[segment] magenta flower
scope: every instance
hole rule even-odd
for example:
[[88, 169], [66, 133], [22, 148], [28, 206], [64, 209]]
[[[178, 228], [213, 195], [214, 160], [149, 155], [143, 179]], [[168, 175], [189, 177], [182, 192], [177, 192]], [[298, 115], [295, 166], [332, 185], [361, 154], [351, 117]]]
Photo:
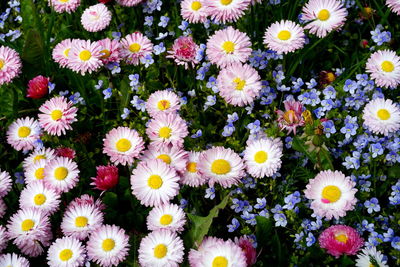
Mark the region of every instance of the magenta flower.
[[296, 136], [296, 127], [299, 126], [304, 126], [305, 122], [302, 116], [303, 106], [301, 103], [293, 100], [288, 100], [284, 102], [285, 108], [285, 112], [281, 110], [276, 111], [279, 117], [278, 118], [278, 123], [281, 130], [287, 129], [289, 134], [293, 131]]
[[181, 36], [175, 40], [171, 50], [169, 51], [168, 52], [169, 56], [168, 54], [167, 58], [171, 58], [175, 60], [175, 62], [179, 65], [184, 65], [186, 70], [188, 67], [190, 63], [193, 68], [199, 61], [196, 58], [197, 51], [199, 50], [199, 46], [194, 42], [191, 36]]

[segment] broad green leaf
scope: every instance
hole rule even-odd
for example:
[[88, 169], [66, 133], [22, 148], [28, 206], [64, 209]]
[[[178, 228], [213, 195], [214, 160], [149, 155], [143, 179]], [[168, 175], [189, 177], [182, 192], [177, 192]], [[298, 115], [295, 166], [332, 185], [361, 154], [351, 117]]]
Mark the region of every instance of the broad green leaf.
[[1, 94], [0, 101], [0, 113], [1, 117], [5, 116], [7, 118], [11, 117], [14, 113], [14, 93], [13, 89], [10, 86], [4, 85], [0, 87], [0, 96]]
[[273, 227], [273, 223], [271, 219], [261, 216], [256, 216], [256, 223], [257, 221], [256, 230], [256, 234], [257, 242], [262, 246], [266, 246], [271, 240], [271, 232]]
[[132, 91], [127, 81], [125, 79], [121, 81], [120, 90], [121, 94], [120, 101], [120, 108], [122, 114], [124, 108], [128, 107], [129, 102]]

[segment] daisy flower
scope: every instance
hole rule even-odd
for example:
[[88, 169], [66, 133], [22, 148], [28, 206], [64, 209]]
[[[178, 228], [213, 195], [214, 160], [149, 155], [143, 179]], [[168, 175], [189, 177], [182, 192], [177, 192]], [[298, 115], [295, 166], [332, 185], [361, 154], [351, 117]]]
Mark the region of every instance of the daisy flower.
[[93, 183], [92, 181], [91, 185], [94, 185], [96, 189], [104, 191], [112, 188], [116, 186], [117, 185], [119, 180], [118, 169], [117, 167], [112, 165], [107, 165], [109, 166], [98, 166], [96, 167], [97, 173], [96, 177], [92, 177]]
[[5, 215], [7, 208], [7, 206], [4, 201], [3, 198], [0, 198], [0, 219], [3, 218], [4, 214]]
[[70, 55], [70, 51], [72, 47], [74, 42], [79, 41], [75, 39], [65, 39], [59, 43], [55, 46], [52, 52], [52, 57], [54, 61], [58, 63], [62, 67], [66, 67], [69, 65]]
[[209, 183], [212, 188], [216, 182], [224, 188], [227, 188], [232, 186], [238, 184], [241, 178], [245, 175], [243, 162], [239, 155], [229, 148], [217, 146], [207, 150], [202, 153], [199, 158], [198, 168], [200, 173], [205, 177], [209, 178]]
[[65, 157], [57, 157], [47, 163], [44, 169], [44, 176], [45, 176], [44, 180], [45, 185], [50, 187], [54, 189], [58, 193], [67, 192], [71, 189], [75, 187], [79, 180], [79, 172], [80, 172], [76, 163], [70, 159]]
[[281, 20], [280, 22], [276, 22], [269, 26], [266, 31], [264, 37], [264, 43], [268, 48], [277, 52], [280, 54], [285, 54], [289, 52], [292, 52], [303, 47], [305, 43], [305, 36], [303, 28], [294, 22], [286, 20]]
[[390, 133], [394, 133], [400, 129], [400, 108], [389, 99], [377, 98], [372, 100], [364, 107], [363, 114], [364, 125], [371, 131], [376, 134], [382, 134], [386, 136]]
[[229, 22], [234, 22], [244, 15], [245, 12], [249, 7], [251, 0], [216, 0], [218, 1], [212, 0], [203, 0], [206, 6], [206, 10], [211, 19], [215, 19], [216, 21], [224, 23]]
[[103, 153], [110, 156], [111, 160], [114, 164], [129, 165], [133, 164], [134, 161], [139, 155], [144, 148], [144, 142], [142, 137], [138, 134], [136, 130], [131, 129], [127, 127], [120, 127], [112, 129], [108, 134], [107, 132], [105, 139], [103, 139]]
[[253, 141], [248, 144], [244, 152], [244, 159], [246, 166], [247, 172], [252, 176], [256, 178], [261, 178], [266, 176], [270, 177], [274, 175], [280, 168], [282, 163], [281, 159], [282, 155], [282, 147], [276, 144], [273, 140], [269, 139], [261, 139], [259, 140]]
[[199, 159], [201, 153], [200, 152], [190, 151], [189, 154], [188, 162], [187, 162], [185, 171], [184, 172], [181, 177], [181, 183], [192, 187], [197, 187], [202, 185], [206, 183], [207, 179], [200, 173], [198, 169]]
[[22, 151], [27, 151], [32, 149], [36, 146], [34, 144], [40, 137], [41, 129], [37, 120], [35, 120], [32, 118], [27, 117], [22, 119], [18, 119], [11, 124], [8, 129], [7, 134], [7, 141], [15, 150], [19, 151], [24, 150]]
[[0, 168], [0, 199], [1, 198], [5, 196], [6, 196], [11, 189], [12, 184], [12, 180], [8, 172], [4, 171], [3, 170], [2, 172]]
[[188, 153], [180, 147], [172, 146], [163, 145], [159, 146], [150, 146], [149, 149], [144, 152], [141, 160], [143, 161], [155, 159], [161, 159], [167, 164], [174, 168], [177, 172], [182, 173], [186, 167], [186, 165], [188, 158]]
[[203, 240], [197, 250], [193, 249], [190, 250], [188, 257], [189, 263], [191, 267], [201, 267], [200, 262], [203, 257], [203, 255], [204, 251], [205, 251], [211, 247], [218, 245], [222, 245], [226, 242], [222, 239], [218, 238], [209, 236], [205, 236]]
[[361, 251], [357, 256], [356, 263], [355, 267], [368, 267], [372, 266], [379, 267], [389, 267], [386, 260], [384, 259], [384, 255], [379, 251], [376, 250], [376, 247], [372, 247], [370, 248], [366, 248]]
[[55, 240], [48, 250], [47, 257], [49, 267], [76, 267], [83, 266], [85, 259], [85, 248], [82, 243], [78, 240], [72, 237], [62, 237], [64, 238], [59, 238]]
[[153, 49], [153, 45], [149, 39], [140, 32], [136, 32], [128, 35], [120, 41], [121, 47], [121, 56], [126, 60], [127, 64], [138, 65], [141, 59], [148, 55], [151, 55]]
[[302, 8], [302, 20], [309, 22], [304, 28], [309, 30], [311, 34], [316, 34], [320, 38], [322, 38], [332, 31], [340, 29], [344, 24], [346, 20], [347, 12], [343, 5], [340, 1], [336, 0], [311, 0]]
[[64, 235], [73, 237], [83, 241], [89, 234], [99, 228], [103, 223], [103, 215], [101, 211], [93, 205], [74, 205], [67, 210], [64, 214], [61, 225], [61, 229]]
[[73, 209], [76, 206], [83, 206], [92, 205], [97, 209], [101, 211], [105, 209], [106, 208], [105, 206], [100, 199], [95, 200], [94, 197], [87, 194], [85, 194], [78, 197], [71, 201], [67, 207], [66, 211]]
[[9, 83], [17, 76], [21, 73], [21, 69], [22, 65], [21, 60], [19, 55], [14, 49], [4, 46], [0, 46], [0, 86], [4, 84]]
[[144, 0], [116, 0], [116, 2], [122, 6], [131, 7], [137, 5], [143, 1]]
[[111, 20], [112, 14], [104, 4], [100, 3], [86, 8], [81, 17], [81, 22], [84, 29], [90, 32], [97, 32], [103, 30], [109, 25]]
[[29, 156], [24, 159], [23, 163], [23, 167], [25, 171], [26, 171], [28, 167], [42, 160], [48, 161], [54, 159], [56, 155], [54, 149], [50, 148], [41, 148], [43, 149], [35, 150], [29, 154]]
[[223, 68], [233, 63], [246, 62], [252, 52], [250, 38], [246, 34], [239, 31], [230, 26], [225, 29], [219, 30], [214, 33], [207, 41], [207, 48], [206, 52], [207, 56], [211, 63], [216, 64], [218, 67]]
[[217, 80], [217, 84], [219, 91], [220, 96], [228, 103], [233, 105], [242, 107], [249, 104], [253, 103], [254, 99], [259, 95], [262, 85], [261, 84], [261, 79], [256, 69], [247, 64], [233, 63], [220, 71]]
[[81, 2], [81, 0], [49, 0], [49, 6], [53, 7], [56, 12], [59, 13], [67, 12], [68, 13], [75, 12], [78, 7], [80, 6]]
[[184, 249], [183, 242], [176, 233], [166, 230], [160, 230], [152, 232], [141, 240], [139, 251], [139, 262], [141, 266], [146, 267], [165, 267], [163, 266], [178, 267], [182, 263], [184, 254]]
[[100, 44], [97, 42], [92, 42], [89, 40], [76, 40], [72, 45], [71, 49], [69, 52], [69, 62], [68, 67], [74, 71], [83, 75], [87, 73], [91, 73], [96, 70], [103, 65], [103, 64], [100, 58], [102, 56], [101, 51], [102, 50]]
[[392, 88], [396, 88], [400, 83], [400, 57], [396, 55], [396, 52], [389, 50], [380, 50], [375, 52], [371, 55], [367, 61], [366, 66], [366, 72], [370, 74], [371, 77], [375, 82], [378, 86]]
[[175, 204], [168, 203], [163, 205], [155, 207], [151, 210], [147, 218], [147, 228], [151, 231], [159, 230], [164, 229], [179, 233], [183, 231], [183, 227], [186, 223], [185, 214], [183, 210], [179, 206]]
[[10, 253], [6, 254], [0, 255], [0, 266], [2, 267], [13, 266], [24, 267], [28, 267], [30, 266], [29, 262], [26, 258], [13, 253], [11, 254]]
[[160, 91], [160, 90], [151, 94], [148, 99], [146, 103], [146, 110], [150, 115], [153, 118], [162, 113], [176, 113], [180, 108], [180, 101], [178, 96], [173, 92], [166, 90], [164, 90]]
[[66, 133], [66, 130], [72, 130], [71, 124], [78, 120], [75, 118], [78, 109], [75, 107], [73, 107], [73, 102], [69, 101], [63, 96], [58, 97], [54, 97], [42, 104], [38, 111], [42, 112], [38, 115], [39, 117], [39, 123], [42, 128], [51, 135], [55, 135], [59, 136]]
[[179, 177], [174, 169], [159, 159], [154, 160], [149, 160], [144, 162], [140, 162], [133, 171], [131, 177], [132, 192], [140, 201], [142, 205], [154, 207], [155, 206], [159, 206], [166, 203], [178, 194], [179, 190]]
[[106, 39], [99, 40], [98, 42], [101, 47], [101, 51], [100, 52], [101, 54], [100, 58], [104, 64], [106, 64], [112, 62], [119, 62], [120, 60], [120, 44], [117, 40], [108, 38], [104, 38]]
[[208, 14], [206, 9], [205, 2], [204, 0], [185, 0], [181, 2], [181, 10], [180, 12], [183, 19], [188, 21], [191, 23], [204, 23], [207, 19]]
[[364, 244], [364, 241], [357, 231], [353, 228], [345, 225], [333, 225], [326, 229], [320, 234], [319, 238], [319, 243], [321, 248], [326, 249], [329, 254], [338, 258], [343, 254], [348, 255], [355, 255]]
[[188, 134], [187, 126], [185, 121], [177, 114], [172, 113], [168, 114], [163, 113], [158, 115], [149, 122], [147, 126], [146, 133], [151, 141], [151, 145], [157, 146], [162, 145], [171, 145], [181, 147], [183, 146], [183, 140]]
[[0, 254], [1, 252], [1, 251], [7, 247], [8, 241], [7, 230], [4, 226], [0, 225]]
[[175, 63], [178, 65], [184, 65], [186, 70], [189, 66], [193, 67], [200, 62], [196, 59], [197, 53], [200, 49], [198, 45], [194, 42], [192, 37], [190, 36], [180, 36], [175, 40], [171, 50], [168, 51], [168, 55], [165, 57], [174, 59]]
[[30, 184], [35, 182], [38, 181], [42, 181], [44, 178], [44, 169], [47, 161], [45, 160], [40, 160], [35, 163], [30, 165], [29, 166], [25, 171], [24, 173], [25, 179], [26, 184]]
[[326, 170], [328, 171], [321, 171], [315, 178], [310, 180], [306, 187], [305, 194], [306, 198], [312, 200], [311, 207], [316, 215], [322, 217], [326, 217], [329, 221], [333, 216], [336, 219], [345, 216], [347, 211], [353, 210], [356, 202], [355, 193], [358, 191], [355, 187], [355, 182], [352, 181], [342, 173], [337, 171]]
[[21, 209], [28, 208], [36, 208], [41, 210], [49, 215], [53, 213], [58, 210], [60, 202], [60, 195], [56, 193], [56, 191], [52, 189], [47, 187], [40, 181], [36, 181], [28, 184], [27, 187], [22, 190], [19, 201]]
[[129, 237], [122, 228], [114, 225], [103, 225], [90, 235], [89, 239], [87, 243], [87, 251], [89, 260], [93, 261], [98, 264], [102, 266], [107, 267], [115, 265], [116, 266], [125, 259], [128, 254], [129, 248]]
[[390, 8], [392, 12], [397, 13], [395, 14], [400, 15], [400, 1], [398, 0], [386, 0], [386, 5]]

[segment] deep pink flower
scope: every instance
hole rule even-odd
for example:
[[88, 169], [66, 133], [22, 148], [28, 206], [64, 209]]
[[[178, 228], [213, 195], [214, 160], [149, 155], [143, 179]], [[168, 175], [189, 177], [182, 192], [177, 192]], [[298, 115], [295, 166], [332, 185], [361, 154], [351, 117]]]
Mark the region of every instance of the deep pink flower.
[[60, 148], [56, 148], [56, 155], [62, 157], [66, 157], [72, 159], [74, 159], [76, 154], [75, 152], [76, 151], [72, 149], [67, 147], [58, 147]]
[[48, 92], [48, 88], [49, 78], [39, 75], [29, 81], [28, 86], [27, 93], [27, 97], [29, 97], [35, 99], [39, 99], [46, 95]]
[[118, 169], [117, 167], [112, 165], [107, 165], [109, 166], [99, 166], [95, 169], [97, 169], [97, 175], [98, 176], [90, 178], [94, 181], [90, 185], [94, 185], [96, 189], [103, 190], [107, 190], [112, 188], [117, 185], [119, 180]]
[[235, 241], [236, 245], [240, 246], [246, 257], [246, 260], [247, 266], [251, 266], [255, 264], [257, 259], [257, 254], [256, 250], [253, 246], [251, 241], [250, 240], [247, 236], [242, 236], [238, 239], [235, 238]]
[[167, 58], [173, 58], [178, 65], [184, 65], [186, 70], [187, 69], [189, 64], [193, 65], [192, 66], [192, 67], [199, 62], [196, 58], [197, 51], [199, 50], [199, 46], [194, 42], [191, 36], [181, 36], [175, 40], [171, 50], [169, 51], [168, 52], [169, 56], [168, 54]]
[[289, 134], [293, 131], [295, 135], [296, 133], [296, 127], [299, 126], [304, 126], [305, 122], [302, 116], [303, 106], [300, 102], [293, 100], [288, 100], [284, 102], [285, 108], [285, 112], [281, 110], [276, 111], [279, 117], [278, 118], [278, 123], [281, 130], [288, 129], [288, 134]]

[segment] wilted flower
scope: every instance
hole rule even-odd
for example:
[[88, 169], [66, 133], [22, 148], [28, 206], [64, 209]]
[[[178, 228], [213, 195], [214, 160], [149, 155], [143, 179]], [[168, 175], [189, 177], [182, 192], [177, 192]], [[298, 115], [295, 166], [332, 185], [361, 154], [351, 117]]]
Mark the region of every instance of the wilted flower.
[[302, 116], [303, 106], [300, 102], [292, 100], [288, 100], [284, 102], [285, 108], [285, 112], [281, 110], [276, 111], [279, 117], [278, 119], [278, 123], [281, 130], [288, 129], [288, 134], [289, 134], [293, 131], [295, 135], [296, 133], [296, 127], [299, 126], [304, 126], [305, 122]]

